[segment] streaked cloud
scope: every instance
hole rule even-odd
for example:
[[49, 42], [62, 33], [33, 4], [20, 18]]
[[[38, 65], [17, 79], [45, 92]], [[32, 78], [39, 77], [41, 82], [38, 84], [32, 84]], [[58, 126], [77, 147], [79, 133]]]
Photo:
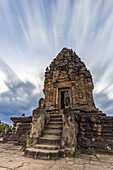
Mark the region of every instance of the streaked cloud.
[[[95, 87], [94, 92], [96, 104], [101, 109], [109, 114], [113, 113], [112, 101], [113, 99], [113, 54], [112, 50], [113, 42], [113, 0], [100, 0], [96, 1], [92, 0], [61, 0], [50, 0], [46, 1], [42, 0], [33, 0], [32, 2], [29, 0], [4, 0], [0, 2], [0, 72], [0, 118], [8, 121], [7, 116], [13, 114], [24, 112], [31, 112], [31, 108], [36, 107], [37, 101], [43, 87], [44, 71], [46, 67], [58, 53], [65, 46], [74, 50], [84, 62], [89, 70], [91, 71], [93, 78]], [[17, 106], [15, 111], [14, 109], [13, 104]], [[5, 112], [4, 108], [7, 108]]]
[[39, 93], [35, 90], [37, 89], [35, 85], [28, 81], [24, 82], [18, 78], [18, 77], [11, 69], [3, 60], [0, 60], [0, 67], [4, 72], [5, 76], [6, 74], [6, 79], [4, 82], [5, 86], [6, 84], [7, 89], [6, 91], [1, 93], [0, 96], [0, 114], [3, 120], [4, 119], [5, 121], [9, 121], [8, 119], [12, 116], [21, 116], [21, 113], [25, 112], [27, 116], [30, 115], [31, 115], [33, 109], [37, 107], [38, 105], [38, 101], [41, 96], [42, 96], [41, 92]]

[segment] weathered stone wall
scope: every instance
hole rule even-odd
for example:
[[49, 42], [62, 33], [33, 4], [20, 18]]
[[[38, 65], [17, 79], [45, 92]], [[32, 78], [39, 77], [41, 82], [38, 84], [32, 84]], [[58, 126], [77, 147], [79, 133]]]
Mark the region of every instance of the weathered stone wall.
[[48, 123], [49, 121], [49, 114], [46, 112], [45, 107], [45, 101], [42, 97], [39, 101], [39, 107], [33, 111], [32, 116], [32, 126], [31, 131], [29, 136], [31, 140], [33, 145], [37, 143], [38, 138], [42, 135], [42, 132]]
[[13, 117], [9, 118], [14, 122], [13, 128], [13, 132], [12, 135], [8, 138], [8, 142], [15, 143], [20, 145], [25, 143], [27, 139], [27, 133], [29, 133], [31, 129], [32, 121], [32, 116], [26, 117], [22, 116], [24, 117]]
[[78, 124], [78, 129], [79, 131], [77, 137], [77, 144], [78, 150], [82, 152], [83, 153], [88, 153], [92, 154], [97, 153], [104, 153], [113, 154], [113, 117], [105, 116], [107, 115], [102, 113], [102, 112], [94, 110], [83, 110], [85, 111], [80, 111], [77, 115], [77, 117], [76, 121]]
[[64, 151], [65, 156], [74, 156], [76, 151], [77, 143], [76, 137], [75, 126], [75, 116], [74, 111], [70, 108], [68, 108], [64, 110], [62, 116], [63, 125], [62, 136], [61, 146]]
[[47, 124], [49, 120], [49, 116], [45, 110], [44, 108], [37, 108], [37, 109], [33, 111], [32, 118], [32, 126], [30, 134], [30, 138], [32, 139], [33, 144], [37, 143], [37, 140], [41, 135], [44, 128]]
[[90, 108], [77, 108], [73, 110], [74, 109], [69, 108], [64, 110], [62, 116], [63, 123], [62, 138], [61, 146], [63, 154], [63, 157], [66, 156], [77, 154], [80, 152], [80, 153], [97, 154], [95, 153], [109, 154], [113, 154], [113, 117], [108, 116], [97, 109], [93, 107]]

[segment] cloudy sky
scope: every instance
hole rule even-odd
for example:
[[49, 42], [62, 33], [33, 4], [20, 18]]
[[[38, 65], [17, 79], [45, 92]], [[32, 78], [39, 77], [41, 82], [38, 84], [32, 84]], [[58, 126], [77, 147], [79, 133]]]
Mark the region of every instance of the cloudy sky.
[[27, 115], [32, 115], [32, 110], [38, 106], [38, 99], [44, 94], [42, 93], [44, 78], [44, 73], [45, 69], [61, 50], [63, 47], [72, 48], [78, 55], [86, 65], [91, 72], [95, 88], [94, 91], [94, 95], [96, 106], [109, 115], [113, 115], [113, 0], [42, 0], [0, 0], [0, 120], [11, 123], [9, 118], [12, 116], [19, 116], [23, 113]]

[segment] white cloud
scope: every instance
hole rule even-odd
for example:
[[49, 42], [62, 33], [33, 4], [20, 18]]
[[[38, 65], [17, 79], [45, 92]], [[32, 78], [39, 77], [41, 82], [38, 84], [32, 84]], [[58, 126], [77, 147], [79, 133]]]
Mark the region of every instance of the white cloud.
[[8, 90], [8, 89], [4, 82], [7, 80], [6, 75], [4, 74], [5, 73], [0, 70], [0, 83], [1, 81], [0, 86], [0, 94]]

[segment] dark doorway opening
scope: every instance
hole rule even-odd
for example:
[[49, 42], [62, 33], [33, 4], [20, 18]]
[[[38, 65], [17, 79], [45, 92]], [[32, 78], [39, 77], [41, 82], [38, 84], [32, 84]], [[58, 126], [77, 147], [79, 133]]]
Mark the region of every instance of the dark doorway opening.
[[66, 88], [59, 88], [58, 91], [59, 89], [58, 94], [58, 99], [59, 109], [65, 109], [65, 96], [66, 98], [65, 93], [66, 91], [69, 95], [70, 93], [70, 88], [68, 87], [64, 87]]
[[61, 109], [64, 109], [65, 108], [64, 101], [64, 95], [65, 91], [61, 91]]

